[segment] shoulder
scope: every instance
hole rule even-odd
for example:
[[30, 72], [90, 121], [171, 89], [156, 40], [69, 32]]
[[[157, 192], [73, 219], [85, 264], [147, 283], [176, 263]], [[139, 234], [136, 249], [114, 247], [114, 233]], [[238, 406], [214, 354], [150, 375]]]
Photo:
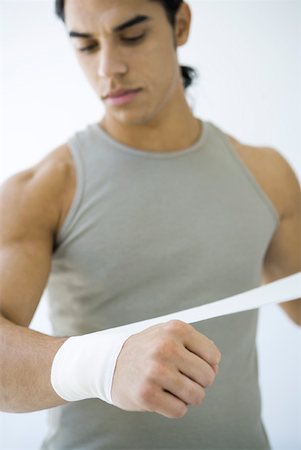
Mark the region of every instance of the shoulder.
[[42, 185], [49, 184], [55, 189], [58, 182], [60, 188], [62, 182], [73, 172], [73, 160], [67, 144], [62, 144], [49, 153], [33, 166], [16, 173], [7, 178], [2, 184], [2, 189], [22, 184], [38, 183]]
[[232, 136], [226, 135], [238, 155], [247, 166], [256, 180], [272, 202], [281, 217], [286, 216], [296, 210], [300, 201], [300, 185], [297, 176], [292, 167], [284, 156], [277, 150], [271, 147], [267, 147], [253, 146], [240, 142]]
[[0, 192], [1, 198], [1, 208], [3, 208], [5, 213], [13, 214], [14, 218], [18, 214], [23, 217], [30, 217], [34, 220], [46, 220], [54, 233], [56, 231], [63, 213], [65, 198], [70, 186], [74, 180], [75, 174], [72, 157], [68, 146], [64, 143], [53, 150], [35, 165], [12, 175], [2, 183]]

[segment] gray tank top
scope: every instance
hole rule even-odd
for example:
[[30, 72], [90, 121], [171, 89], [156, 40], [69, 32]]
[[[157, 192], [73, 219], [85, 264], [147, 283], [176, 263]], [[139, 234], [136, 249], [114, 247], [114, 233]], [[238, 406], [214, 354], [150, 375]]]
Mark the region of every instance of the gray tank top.
[[[55, 335], [67, 336], [83, 334], [153, 317], [204, 304], [254, 288], [261, 284], [261, 270], [265, 253], [279, 221], [276, 210], [251, 173], [238, 156], [224, 132], [208, 120], [197, 143], [188, 148], [166, 153], [154, 153], [128, 147], [114, 140], [95, 123], [76, 133], [68, 141], [75, 165], [77, 177], [76, 193], [65, 221], [57, 237], [47, 289], [50, 316]], [[196, 329], [216, 342], [222, 354], [220, 371], [213, 385], [208, 389], [203, 405], [189, 408], [185, 418], [169, 419], [154, 413], [126, 412], [97, 399], [74, 402], [49, 410], [49, 432], [43, 444], [42, 450], [155, 449], [270, 449], [261, 418], [261, 402], [257, 368], [256, 335], [258, 312], [254, 310], [205, 321], [194, 324]]]

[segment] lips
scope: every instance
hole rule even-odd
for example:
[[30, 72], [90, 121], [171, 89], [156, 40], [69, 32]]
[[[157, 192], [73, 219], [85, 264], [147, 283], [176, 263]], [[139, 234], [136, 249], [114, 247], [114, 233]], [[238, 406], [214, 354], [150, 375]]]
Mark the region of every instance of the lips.
[[129, 104], [138, 96], [142, 89], [140, 87], [139, 89], [135, 89], [129, 90], [121, 89], [110, 92], [107, 96], [104, 97], [105, 102], [109, 105], [115, 107], [119, 107], [124, 106]]
[[131, 89], [129, 90], [121, 89], [114, 91], [111, 92], [103, 97], [104, 99], [108, 99], [110, 98], [115, 99], [113, 98], [118, 98], [135, 93], [141, 90], [140, 88], [136, 89]]

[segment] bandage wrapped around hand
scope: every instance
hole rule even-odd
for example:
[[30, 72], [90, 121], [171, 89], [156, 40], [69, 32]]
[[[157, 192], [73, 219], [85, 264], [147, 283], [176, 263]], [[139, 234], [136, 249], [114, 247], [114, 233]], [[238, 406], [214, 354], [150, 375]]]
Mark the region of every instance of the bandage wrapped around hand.
[[118, 356], [124, 343], [133, 331], [113, 331], [111, 329], [78, 336], [70, 337], [64, 343], [57, 352], [52, 363], [51, 376], [51, 384], [56, 393], [62, 398], [67, 401], [76, 401], [91, 398], [98, 398], [110, 404], [113, 404], [111, 394], [114, 372]]
[[75, 401], [90, 398], [99, 398], [113, 405], [111, 391], [115, 368], [118, 356], [126, 340], [132, 335], [152, 326], [171, 320], [179, 320], [189, 323], [194, 323], [199, 321], [254, 309], [269, 304], [294, 300], [301, 298], [301, 271], [294, 274], [273, 282], [230, 297], [207, 304], [163, 316], [84, 335], [67, 338], [54, 357], [51, 373], [51, 382], [54, 389], [59, 396], [68, 401]]

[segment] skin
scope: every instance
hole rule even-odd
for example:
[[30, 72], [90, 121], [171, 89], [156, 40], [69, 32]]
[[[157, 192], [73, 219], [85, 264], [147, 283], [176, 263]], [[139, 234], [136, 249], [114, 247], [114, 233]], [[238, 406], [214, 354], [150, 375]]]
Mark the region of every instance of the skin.
[[[141, 149], [155, 151], [177, 150], [192, 145], [199, 136], [201, 129], [200, 121], [194, 118], [185, 98], [175, 47], [175, 40], [177, 46], [184, 45], [188, 39], [190, 23], [190, 10], [185, 3], [179, 12], [174, 33], [166, 18], [165, 12], [159, 2], [135, 0], [118, 1], [104, 0], [100, 2], [96, 0], [90, 0], [85, 3], [85, 11], [82, 10], [82, 3], [78, 0], [70, 1], [66, 2], [66, 27], [69, 32], [73, 30], [83, 32], [87, 31], [95, 35], [95, 39], [84, 39], [72, 38], [72, 45], [79, 63], [92, 88], [100, 99], [108, 92], [120, 88], [141, 88], [142, 90], [131, 104], [115, 107], [105, 102], [106, 113], [100, 124], [113, 138], [125, 144]], [[114, 27], [137, 15], [147, 15], [151, 19], [119, 33], [111, 32]], [[144, 40], [129, 44], [125, 39], [145, 34]], [[94, 44], [97, 48], [91, 53], [83, 53], [78, 50]]]
[[[84, 11], [80, 7], [82, 0], [68, 0], [66, 6], [66, 29], [97, 34], [97, 39], [83, 42], [72, 37], [72, 45], [90, 84], [100, 98], [110, 90], [122, 87], [142, 87], [141, 93], [129, 104], [116, 107], [105, 102], [105, 115], [99, 123], [113, 138], [139, 149], [156, 152], [176, 150], [191, 145], [202, 132], [202, 122], [193, 117], [185, 99], [174, 44], [183, 45], [188, 38], [190, 23], [190, 11], [186, 4], [180, 10], [174, 35], [161, 6], [146, 0], [86, 0]], [[50, 369], [55, 354], [67, 337], [55, 338], [27, 329], [46, 286], [51, 266], [51, 259], [54, 240], [64, 221], [73, 199], [76, 186], [74, 164], [67, 144], [63, 144], [51, 152], [36, 165], [9, 178], [1, 187], [0, 198], [1, 233], [0, 238], [0, 281], [1, 285], [0, 306], [0, 410], [12, 412], [33, 411], [60, 405], [65, 403], [53, 390], [50, 383]], [[150, 328], [129, 338], [123, 347], [118, 359], [114, 377], [112, 395], [114, 403], [123, 409], [134, 411], [153, 411], [170, 418], [177, 418], [185, 415], [190, 405], [201, 405], [205, 396], [205, 389], [213, 384], [221, 356], [215, 344], [188, 324], [173, 320], [166, 324]], [[300, 186], [292, 169], [282, 156], [274, 149], [247, 146], [228, 136], [238, 155], [250, 170], [279, 213], [280, 223], [266, 253], [262, 268], [263, 284], [296, 272], [301, 268], [300, 253], [301, 201]], [[138, 14], [152, 16], [149, 22], [117, 35], [111, 29]], [[301, 300], [283, 303], [281, 306], [295, 323], [301, 325]], [[138, 45], [128, 47], [122, 39], [140, 34], [147, 27], [149, 31], [148, 37]], [[85, 56], [78, 49], [96, 42], [102, 50]]]

